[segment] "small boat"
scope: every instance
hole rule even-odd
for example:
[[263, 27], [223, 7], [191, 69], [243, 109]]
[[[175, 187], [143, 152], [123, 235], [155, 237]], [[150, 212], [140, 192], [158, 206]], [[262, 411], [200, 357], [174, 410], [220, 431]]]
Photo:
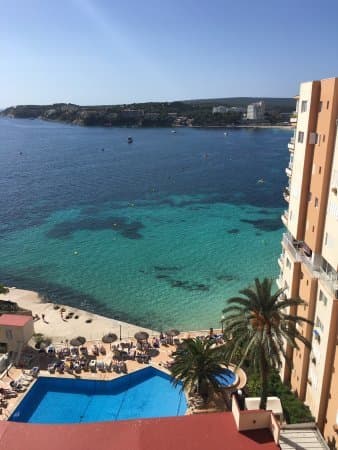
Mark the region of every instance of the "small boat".
[[129, 144], [133, 142], [133, 138], [129, 136], [128, 138], [128, 142]]
[[227, 136], [228, 133], [226, 132], [224, 132], [224, 136]]
[[177, 132], [174, 130], [172, 130], [171, 133], [175, 134]]

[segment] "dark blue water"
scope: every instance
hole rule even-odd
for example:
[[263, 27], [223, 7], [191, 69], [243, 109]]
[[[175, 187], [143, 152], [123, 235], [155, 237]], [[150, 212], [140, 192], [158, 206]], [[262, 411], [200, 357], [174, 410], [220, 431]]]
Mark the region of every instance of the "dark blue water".
[[[254, 276], [276, 276], [277, 270], [276, 261], [282, 229], [280, 217], [283, 206], [282, 192], [286, 181], [284, 170], [288, 160], [287, 144], [291, 132], [275, 129], [250, 130], [244, 129], [230, 130], [225, 138], [223, 130], [179, 129], [175, 135], [168, 129], [84, 128], [38, 121], [0, 119], [0, 231], [1, 245], [0, 280], [10, 285], [38, 290], [56, 301], [87, 308], [122, 319], [157, 328], [173, 326], [189, 329], [217, 325], [226, 298], [251, 282]], [[126, 142], [129, 135], [134, 137], [133, 145]]]

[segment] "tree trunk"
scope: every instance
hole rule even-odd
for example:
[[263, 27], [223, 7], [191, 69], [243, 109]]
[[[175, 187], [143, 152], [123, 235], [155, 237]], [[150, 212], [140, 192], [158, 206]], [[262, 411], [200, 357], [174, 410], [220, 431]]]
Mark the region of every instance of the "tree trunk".
[[261, 377], [261, 390], [260, 409], [266, 409], [267, 400], [268, 392], [268, 380], [269, 376], [268, 365], [264, 354], [262, 352], [261, 357], [260, 367]]

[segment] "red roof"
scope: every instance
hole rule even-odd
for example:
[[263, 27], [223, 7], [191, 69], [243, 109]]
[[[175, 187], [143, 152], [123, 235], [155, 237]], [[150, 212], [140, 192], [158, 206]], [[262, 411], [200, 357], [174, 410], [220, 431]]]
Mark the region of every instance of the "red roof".
[[28, 322], [32, 320], [32, 316], [26, 315], [8, 314], [4, 314], [0, 316], [0, 326], [10, 326], [21, 327], [25, 326]]
[[93, 423], [86, 424], [54, 425], [29, 424], [13, 422], [0, 422], [0, 449], [13, 450], [58, 450], [62, 449], [73, 450], [189, 450], [259, 450], [275, 450], [280, 449], [274, 442], [268, 429], [243, 432], [238, 432], [232, 414], [228, 412], [191, 415], [180, 417]]

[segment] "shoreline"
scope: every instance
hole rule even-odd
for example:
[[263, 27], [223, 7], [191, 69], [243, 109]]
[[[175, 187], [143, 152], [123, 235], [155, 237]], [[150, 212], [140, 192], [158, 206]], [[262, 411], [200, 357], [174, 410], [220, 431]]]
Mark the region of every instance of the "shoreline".
[[[0, 300], [9, 300], [15, 302], [21, 307], [32, 311], [33, 316], [37, 313], [40, 319], [34, 321], [34, 327], [35, 333], [41, 333], [51, 338], [55, 342], [73, 338], [77, 336], [85, 336], [87, 340], [101, 340], [103, 335], [111, 332], [124, 339], [133, 338], [135, 333], [139, 331], [145, 331], [151, 336], [159, 334], [159, 331], [99, 315], [82, 309], [65, 305], [47, 300], [37, 292], [10, 287], [8, 294], [0, 294]], [[74, 313], [72, 318], [68, 319], [65, 318], [70, 311]], [[64, 318], [61, 317], [61, 308], [65, 308]], [[59, 305], [60, 309], [54, 309], [55, 305]], [[44, 314], [45, 320], [41, 319]], [[79, 316], [76, 320], [74, 316]]]
[[49, 119], [41, 117], [35, 118], [29, 118], [31, 117], [24, 118], [16, 117], [9, 115], [1, 114], [0, 112], [0, 117], [17, 120], [35, 120], [44, 122], [68, 125], [76, 127], [91, 128], [96, 128], [111, 129], [115, 128], [138, 129], [159, 129], [163, 128], [172, 129], [190, 128], [203, 129], [234, 129], [238, 128], [259, 129], [282, 129], [291, 130], [295, 127], [291, 125], [265, 124], [241, 124], [211, 125], [192, 125], [188, 126], [184, 125], [152, 126], [123, 125], [101, 126], [103, 125], [85, 125], [78, 123], [69, 122], [60, 120]]

